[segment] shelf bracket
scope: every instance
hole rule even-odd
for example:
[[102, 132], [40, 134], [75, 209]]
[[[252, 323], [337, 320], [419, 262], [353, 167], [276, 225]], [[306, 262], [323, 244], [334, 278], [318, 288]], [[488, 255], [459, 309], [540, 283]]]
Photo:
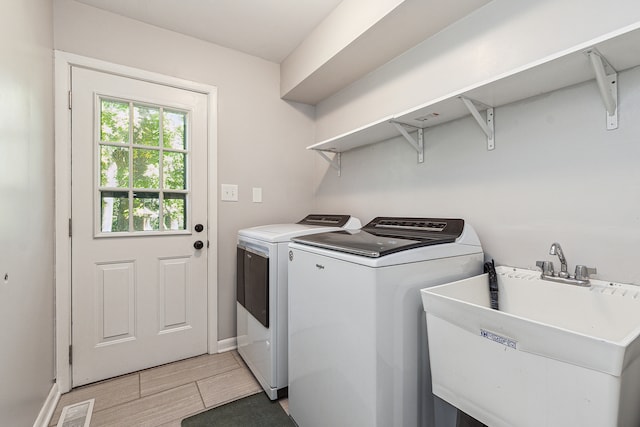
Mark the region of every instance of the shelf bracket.
[[[407, 141], [416, 151], [418, 156], [417, 163], [424, 163], [424, 129], [392, 120], [389, 122], [392, 123]], [[417, 130], [417, 139], [413, 138], [406, 129], [405, 126], [408, 126]]]
[[600, 53], [593, 49], [586, 51], [586, 54], [589, 58], [592, 66], [594, 70], [599, 90], [604, 103], [607, 115], [607, 130], [613, 130], [618, 128], [618, 107], [617, 84], [617, 73]]
[[[495, 147], [495, 138], [494, 115], [494, 108], [462, 96], [460, 98], [463, 102], [480, 127], [487, 137], [487, 150], [493, 150]], [[474, 104], [474, 102], [481, 105], [486, 108], [486, 121], [482, 116]]]
[[341, 153], [335, 153], [334, 157], [330, 158], [325, 152], [318, 150], [315, 151], [330, 164], [330, 166], [337, 170], [338, 174], [338, 176], [341, 176]]

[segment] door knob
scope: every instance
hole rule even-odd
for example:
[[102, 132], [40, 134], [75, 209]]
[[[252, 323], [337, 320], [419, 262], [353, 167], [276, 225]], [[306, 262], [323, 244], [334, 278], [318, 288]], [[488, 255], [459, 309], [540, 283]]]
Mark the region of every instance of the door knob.
[[196, 224], [195, 227], [194, 226], [196, 232], [202, 232], [204, 230], [204, 226], [201, 224]]
[[204, 247], [204, 243], [200, 240], [196, 240], [193, 245], [196, 250], [199, 250], [203, 248]]

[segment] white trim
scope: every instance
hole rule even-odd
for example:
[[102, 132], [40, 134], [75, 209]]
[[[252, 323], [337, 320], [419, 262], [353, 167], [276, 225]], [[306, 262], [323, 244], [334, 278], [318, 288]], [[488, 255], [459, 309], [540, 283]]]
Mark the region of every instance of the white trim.
[[70, 111], [68, 107], [68, 94], [70, 90], [70, 64], [68, 58], [56, 51], [54, 60], [55, 68], [55, 206], [55, 273], [56, 357], [56, 379], [60, 392], [68, 392], [71, 387], [71, 373], [68, 350], [71, 340], [71, 241], [68, 235], [68, 223], [71, 213], [70, 183], [71, 179], [71, 146], [70, 141], [71, 122]]
[[207, 244], [208, 256], [208, 292], [209, 354], [213, 354], [218, 352], [218, 286], [217, 282], [218, 274], [218, 219], [217, 215], [218, 211], [217, 203], [218, 197], [217, 164], [217, 119], [218, 115], [217, 100], [217, 88], [210, 87], [212, 91], [208, 97], [208, 113], [209, 117], [208, 136], [209, 141], [208, 150], [208, 225], [208, 240]]
[[55, 58], [62, 60], [68, 65], [73, 65], [98, 71], [105, 72], [121, 76], [164, 85], [177, 88], [189, 90], [209, 95], [217, 95], [217, 87], [206, 84], [195, 82], [140, 69], [96, 59], [58, 50], [55, 50]]
[[237, 349], [237, 339], [236, 337], [232, 337], [230, 338], [229, 338], [218, 341], [218, 353], [228, 352], [229, 351]]
[[68, 105], [68, 95], [71, 85], [71, 67], [76, 66], [192, 91], [205, 94], [208, 101], [208, 225], [209, 242], [213, 242], [208, 253], [208, 350], [210, 354], [218, 352], [217, 330], [218, 326], [217, 310], [218, 240], [217, 215], [217, 87], [177, 78], [56, 50], [55, 55], [55, 212], [56, 346], [56, 377], [59, 393], [68, 392], [71, 388], [71, 372], [68, 349], [71, 342], [71, 240], [68, 235], [68, 221], [71, 216], [71, 115]]
[[52, 418], [61, 395], [57, 383], [54, 383], [32, 427], [47, 427], [49, 424]]

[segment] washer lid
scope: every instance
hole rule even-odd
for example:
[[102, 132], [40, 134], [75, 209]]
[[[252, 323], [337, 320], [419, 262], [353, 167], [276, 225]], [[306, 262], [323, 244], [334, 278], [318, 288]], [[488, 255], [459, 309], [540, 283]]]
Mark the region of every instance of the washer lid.
[[398, 252], [421, 247], [455, 242], [461, 236], [464, 229], [464, 220], [460, 219], [397, 218], [383, 217], [377, 217], [360, 230], [354, 231], [343, 230], [292, 238], [295, 242], [312, 246], [369, 257], [375, 258]]

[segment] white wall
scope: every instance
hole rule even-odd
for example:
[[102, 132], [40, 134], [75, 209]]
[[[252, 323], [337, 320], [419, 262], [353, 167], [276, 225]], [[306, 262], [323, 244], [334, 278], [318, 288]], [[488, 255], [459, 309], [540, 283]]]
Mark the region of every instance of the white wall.
[[425, 163], [417, 165], [415, 152], [404, 140], [396, 139], [343, 153], [341, 177], [320, 162], [321, 175], [316, 190], [318, 209], [330, 211], [338, 209], [358, 215], [365, 222], [378, 215], [450, 217], [464, 217], [478, 232], [488, 259], [494, 258], [497, 264], [533, 268], [536, 260], [553, 260], [559, 270], [559, 261], [547, 253], [553, 241], [561, 242], [571, 271], [577, 263], [598, 267], [598, 278], [640, 284], [640, 271], [637, 267], [637, 247], [640, 237], [640, 67], [619, 74], [619, 130], [605, 130], [605, 113], [595, 82], [589, 82], [495, 109], [496, 147], [494, 151], [486, 151], [486, 138], [472, 118], [466, 117], [425, 131]]
[[[218, 90], [218, 184], [239, 184], [239, 203], [218, 202], [219, 273], [218, 277], [219, 339], [235, 337], [235, 250], [237, 229], [270, 223], [297, 221], [309, 212], [312, 206], [313, 168], [314, 154], [303, 149], [313, 141], [314, 120], [312, 107], [279, 100], [279, 68], [277, 64], [158, 28], [68, 0], [55, 0], [54, 5], [54, 25], [56, 49], [216, 86]], [[252, 187], [262, 187], [264, 203], [258, 204], [251, 201]]]
[[0, 426], [25, 426], [33, 424], [52, 386], [54, 374], [53, 311], [53, 119], [52, 10], [51, 0], [5, 0], [0, 17], [0, 137], [0, 277], [0, 349]]

